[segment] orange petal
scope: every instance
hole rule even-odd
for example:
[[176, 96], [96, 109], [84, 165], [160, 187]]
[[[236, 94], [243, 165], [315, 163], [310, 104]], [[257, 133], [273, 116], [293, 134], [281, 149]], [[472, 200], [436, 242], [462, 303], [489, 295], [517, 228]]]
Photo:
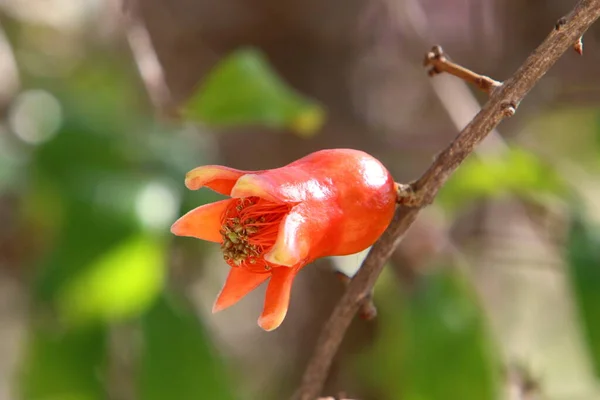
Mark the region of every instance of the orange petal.
[[283, 266], [290, 267], [300, 264], [304, 264], [320, 256], [320, 248], [316, 248], [318, 244], [330, 244], [334, 243], [334, 238], [324, 241], [323, 237], [329, 228], [331, 222], [331, 218], [335, 213], [328, 213], [329, 208], [323, 207], [310, 207], [310, 203], [303, 203], [293, 207], [283, 220], [282, 220], [276, 241], [270, 251], [264, 254], [264, 259], [273, 264]]
[[192, 190], [196, 190], [204, 187], [208, 187], [217, 192], [225, 195], [229, 195], [237, 180], [242, 176], [248, 173], [247, 171], [243, 171], [223, 166], [212, 165], [197, 167], [186, 174], [185, 183], [188, 188]]
[[267, 288], [263, 312], [258, 321], [258, 325], [263, 329], [270, 332], [280, 326], [284, 319], [288, 309], [292, 284], [297, 272], [296, 268], [285, 268], [277, 267], [272, 269], [271, 279]]
[[325, 199], [332, 194], [330, 188], [310, 176], [310, 172], [303, 171], [297, 168], [287, 166], [281, 168], [246, 174], [240, 177], [230, 192], [230, 196], [238, 198], [253, 196], [257, 196], [274, 202], [293, 203], [298, 203], [311, 198]]
[[246, 174], [238, 179], [230, 192], [231, 197], [238, 198], [256, 196], [274, 202], [280, 202], [287, 201], [285, 197], [280, 196], [277, 189], [269, 180], [262, 176], [257, 174]]
[[222, 223], [221, 221], [222, 215], [232, 200], [226, 199], [198, 207], [190, 211], [178, 219], [171, 227], [171, 232], [176, 235], [193, 237], [208, 241], [220, 243], [222, 239], [220, 232]]
[[224, 285], [213, 306], [212, 312], [215, 313], [231, 306], [236, 303], [247, 294], [253, 290], [270, 277], [270, 273], [252, 273], [245, 269], [241, 268], [231, 268], [231, 269]]

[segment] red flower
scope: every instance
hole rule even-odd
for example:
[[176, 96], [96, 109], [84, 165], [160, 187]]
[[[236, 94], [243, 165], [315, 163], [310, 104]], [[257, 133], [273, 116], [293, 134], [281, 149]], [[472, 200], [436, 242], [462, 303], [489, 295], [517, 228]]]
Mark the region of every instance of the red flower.
[[190, 211], [173, 224], [171, 230], [175, 235], [195, 237], [204, 240], [220, 243], [224, 258], [231, 268], [227, 279], [213, 307], [215, 313], [232, 305], [269, 278], [263, 312], [257, 323], [265, 330], [273, 330], [281, 324], [287, 312], [292, 282], [300, 269], [320, 257], [352, 254], [363, 250], [374, 243], [390, 222], [395, 209], [396, 186], [389, 172], [379, 161], [364, 152], [346, 149], [334, 149], [318, 151], [281, 168], [250, 172], [215, 165], [199, 167], [187, 173], [185, 184], [190, 189], [195, 190], [205, 186], [232, 198], [201, 206]]

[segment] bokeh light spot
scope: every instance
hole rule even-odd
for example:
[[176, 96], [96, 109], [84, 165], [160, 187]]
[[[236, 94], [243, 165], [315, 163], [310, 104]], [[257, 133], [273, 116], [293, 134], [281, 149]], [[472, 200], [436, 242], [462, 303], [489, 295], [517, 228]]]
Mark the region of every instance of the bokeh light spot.
[[15, 100], [10, 108], [8, 118], [10, 127], [17, 137], [27, 143], [36, 145], [45, 142], [53, 137], [57, 132], [60, 127], [63, 118], [61, 105], [57, 99], [51, 94], [43, 90], [30, 90], [21, 93]]
[[135, 207], [137, 215], [142, 224], [148, 228], [153, 229], [162, 229], [170, 225], [176, 217], [178, 210], [179, 199], [174, 190], [164, 183], [155, 181], [149, 183], [142, 188], [137, 195]]

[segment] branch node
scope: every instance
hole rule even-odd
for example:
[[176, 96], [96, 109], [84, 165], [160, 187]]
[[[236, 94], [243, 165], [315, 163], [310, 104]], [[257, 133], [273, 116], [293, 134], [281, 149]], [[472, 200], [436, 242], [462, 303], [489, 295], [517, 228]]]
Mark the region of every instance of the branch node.
[[555, 26], [555, 30], [559, 30], [567, 23], [567, 19], [566, 17], [562, 17], [556, 22]]
[[[573, 47], [574, 51], [578, 53], [579, 55], [583, 55], [583, 38], [581, 35], [574, 44]], [[567, 23], [567, 19], [566, 17], [562, 17], [557, 21], [555, 25], [555, 29], [556, 31], [560, 31]]]
[[370, 321], [374, 320], [377, 316], [377, 309], [374, 303], [373, 298], [373, 293], [372, 291], [362, 300], [361, 305], [359, 312], [359, 317], [366, 321]]
[[518, 105], [516, 102], [512, 101], [506, 101], [508, 102], [503, 102], [501, 105], [502, 112], [504, 117], [509, 118], [513, 116], [516, 112]]
[[421, 193], [415, 189], [412, 184], [408, 184], [396, 183], [397, 197], [396, 203], [406, 207], [415, 208], [421, 208], [424, 204], [424, 199]]

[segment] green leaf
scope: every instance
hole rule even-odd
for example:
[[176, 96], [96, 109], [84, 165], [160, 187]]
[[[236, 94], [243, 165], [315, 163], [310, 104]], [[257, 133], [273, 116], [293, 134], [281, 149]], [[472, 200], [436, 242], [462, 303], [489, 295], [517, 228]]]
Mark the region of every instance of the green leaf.
[[421, 399], [441, 400], [451, 398], [466, 400], [498, 399], [499, 389], [500, 365], [494, 357], [483, 314], [466, 281], [457, 269], [443, 269], [432, 275], [427, 277], [415, 293], [408, 299], [407, 308], [404, 313], [405, 340], [404, 345], [404, 362], [407, 375], [406, 400]]
[[301, 136], [311, 136], [317, 132], [323, 124], [325, 116], [322, 106], [301, 95], [284, 82], [271, 67], [263, 55], [257, 50], [244, 48], [235, 52], [220, 62], [211, 72], [201, 86], [194, 94], [182, 110], [182, 114], [185, 118], [198, 121], [215, 128], [239, 125], [263, 125], [275, 129], [289, 129]]
[[385, 287], [378, 287], [376, 293], [379, 314], [380, 336], [375, 342], [375, 347], [367, 360], [360, 360], [362, 365], [369, 365], [363, 371], [373, 388], [386, 387], [385, 392], [379, 392], [380, 399], [425, 400], [445, 400], [450, 399], [473, 400], [491, 400], [499, 398], [501, 367], [487, 327], [483, 312], [467, 281], [456, 268], [444, 268], [422, 277], [410, 293], [401, 293], [395, 282], [388, 282]]
[[516, 147], [510, 147], [506, 152], [498, 156], [481, 159], [472, 156], [463, 164], [440, 191], [439, 202], [449, 210], [454, 210], [473, 200], [484, 198], [492, 198], [507, 195], [514, 195], [531, 200], [535, 200], [544, 195], [561, 195], [565, 194], [565, 188], [557, 172], [549, 165], [534, 154], [524, 149]]
[[63, 288], [58, 297], [58, 308], [64, 320], [71, 324], [79, 324], [100, 321], [110, 321], [122, 319], [138, 315], [149, 307], [163, 288], [165, 271], [164, 250], [155, 240], [144, 236], [139, 236], [122, 243], [104, 254], [89, 267], [86, 267], [82, 273], [74, 276], [70, 282]]
[[103, 388], [102, 375], [106, 366], [106, 333], [104, 329], [99, 329], [71, 331], [54, 331], [45, 327], [35, 326], [30, 334], [24, 362], [21, 371], [19, 386], [22, 400], [102, 400], [108, 398]]
[[193, 312], [181, 304], [176, 304], [173, 299], [162, 297], [144, 317], [142, 322], [143, 336], [143, 350], [138, 381], [141, 400], [187, 400], [196, 399], [229, 400], [234, 398], [231, 388], [224, 376], [224, 369], [211, 346], [209, 337]]
[[596, 376], [600, 379], [600, 226], [585, 221], [581, 216], [576, 215], [570, 229], [567, 252], [571, 282], [575, 299], [594, 368]]

